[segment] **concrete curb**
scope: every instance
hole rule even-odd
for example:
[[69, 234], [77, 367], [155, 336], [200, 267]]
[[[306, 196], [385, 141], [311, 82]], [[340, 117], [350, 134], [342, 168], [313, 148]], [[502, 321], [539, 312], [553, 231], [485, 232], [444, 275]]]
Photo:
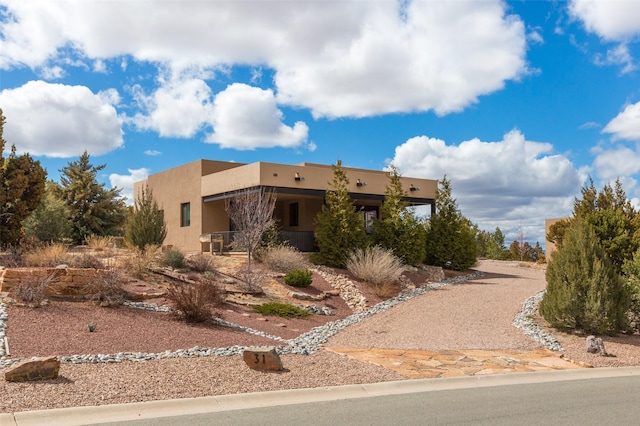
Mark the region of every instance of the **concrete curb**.
[[68, 408], [0, 414], [0, 426], [63, 425], [67, 426], [147, 419], [275, 406], [400, 394], [511, 385], [519, 384], [632, 376], [640, 376], [640, 367], [613, 367], [570, 370], [562, 370], [480, 376], [412, 380], [318, 388], [289, 390], [158, 401], [98, 406]]

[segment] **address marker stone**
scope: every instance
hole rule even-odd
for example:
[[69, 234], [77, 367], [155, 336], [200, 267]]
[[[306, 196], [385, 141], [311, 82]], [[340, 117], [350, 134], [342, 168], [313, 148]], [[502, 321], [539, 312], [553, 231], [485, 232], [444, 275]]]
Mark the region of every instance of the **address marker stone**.
[[60, 362], [55, 355], [47, 358], [35, 358], [37, 359], [23, 361], [9, 368], [5, 372], [5, 380], [11, 382], [18, 382], [54, 379], [58, 377], [60, 366]]
[[265, 348], [257, 347], [248, 348], [243, 351], [243, 359], [249, 368], [259, 370], [280, 371], [284, 369], [280, 358], [275, 348], [263, 347]]

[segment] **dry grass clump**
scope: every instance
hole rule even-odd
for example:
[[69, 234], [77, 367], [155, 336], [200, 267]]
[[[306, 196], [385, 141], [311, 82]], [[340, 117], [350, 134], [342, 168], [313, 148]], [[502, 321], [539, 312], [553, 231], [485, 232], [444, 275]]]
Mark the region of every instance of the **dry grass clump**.
[[33, 274], [25, 275], [20, 281], [20, 282], [12, 287], [11, 292], [15, 297], [17, 299], [32, 307], [39, 307], [45, 298], [45, 292], [48, 286], [55, 281], [56, 273], [46, 274], [39, 274], [35, 273]]
[[109, 236], [104, 236], [90, 235], [85, 237], [85, 244], [95, 251], [103, 251], [109, 248], [113, 247], [114, 242], [113, 238]]
[[212, 318], [214, 314], [214, 308], [219, 307], [224, 301], [226, 294], [224, 290], [214, 281], [201, 277], [192, 277], [196, 279], [192, 283], [186, 282], [174, 283], [169, 286], [167, 290], [167, 298], [174, 302], [177, 316], [181, 319], [191, 323], [199, 323], [204, 322]]
[[24, 261], [26, 266], [39, 267], [53, 267], [64, 264], [69, 264], [71, 257], [66, 246], [60, 243], [53, 243], [43, 246], [34, 248], [24, 255]]
[[87, 268], [100, 269], [104, 269], [105, 267], [102, 261], [96, 257], [90, 254], [84, 253], [77, 256], [74, 256], [70, 265], [75, 268]]
[[284, 245], [270, 247], [264, 254], [262, 258], [263, 263], [268, 266], [272, 270], [284, 273], [288, 273], [295, 270], [304, 270], [309, 267], [309, 263], [304, 254], [292, 247]]
[[189, 257], [186, 261], [188, 267], [192, 270], [200, 273], [209, 272], [214, 272], [215, 268], [212, 256], [200, 253]]
[[102, 306], [109, 306], [120, 305], [124, 301], [126, 293], [122, 285], [122, 278], [118, 272], [114, 270], [108, 270], [96, 275], [96, 278], [90, 281], [86, 288], [91, 300]]
[[147, 245], [144, 251], [134, 247], [130, 248], [131, 254], [122, 258], [119, 263], [119, 267], [124, 270], [129, 274], [139, 279], [143, 279], [146, 275], [151, 267], [155, 266], [159, 261], [161, 254], [161, 247], [158, 245]]
[[378, 246], [373, 246], [363, 250], [357, 249], [349, 255], [345, 263], [348, 270], [356, 277], [366, 282], [377, 286], [389, 283], [397, 283], [406, 268], [399, 257], [394, 255], [392, 251]]

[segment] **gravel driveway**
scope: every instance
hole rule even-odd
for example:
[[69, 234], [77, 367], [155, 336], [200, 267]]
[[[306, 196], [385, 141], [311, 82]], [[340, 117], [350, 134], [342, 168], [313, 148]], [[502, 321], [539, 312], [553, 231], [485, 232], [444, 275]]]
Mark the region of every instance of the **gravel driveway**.
[[527, 350], [542, 349], [541, 345], [526, 337], [521, 330], [511, 326], [524, 301], [545, 287], [544, 270], [518, 267], [514, 263], [483, 261], [474, 268], [485, 273], [484, 277], [463, 283], [446, 286], [417, 297], [347, 328], [329, 340], [326, 347], [346, 347], [439, 350], [472, 349], [514, 349]]

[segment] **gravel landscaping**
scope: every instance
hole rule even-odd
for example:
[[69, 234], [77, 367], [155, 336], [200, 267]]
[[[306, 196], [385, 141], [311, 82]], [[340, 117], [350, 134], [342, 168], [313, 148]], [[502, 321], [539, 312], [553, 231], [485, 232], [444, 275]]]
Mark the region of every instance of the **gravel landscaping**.
[[[21, 384], [0, 381], [0, 413], [84, 405], [95, 405], [152, 400], [398, 380], [405, 378], [373, 364], [359, 362], [320, 349], [322, 345], [330, 347], [364, 347], [436, 350], [459, 349], [507, 349], [530, 350], [560, 344], [566, 357], [598, 366], [640, 365], [640, 339], [636, 336], [604, 337], [606, 348], [613, 357], [602, 357], [586, 353], [584, 336], [568, 335], [549, 330], [535, 314], [535, 299], [544, 288], [544, 269], [519, 267], [515, 262], [480, 262], [477, 266], [478, 275], [467, 281], [458, 280], [425, 286], [371, 307], [353, 307], [357, 313], [348, 314], [347, 301], [330, 300], [339, 315], [335, 318], [317, 315], [314, 324], [301, 320], [266, 320], [239, 308], [223, 312], [224, 320], [237, 326], [189, 326], [170, 319], [169, 314], [125, 307], [114, 309], [80, 309], [77, 303], [71, 306], [56, 302], [56, 309], [31, 310], [12, 307], [0, 311], [0, 332], [10, 337], [11, 359], [3, 358], [7, 365], [17, 357], [49, 354], [64, 355], [59, 379], [53, 381]], [[246, 367], [239, 354], [244, 346], [275, 345], [281, 353], [285, 371], [276, 373], [257, 372]], [[97, 323], [96, 333], [86, 332], [87, 322]], [[35, 322], [34, 313], [43, 318]], [[329, 274], [323, 278], [329, 281], [333, 279]], [[101, 328], [110, 331], [101, 335]]]

